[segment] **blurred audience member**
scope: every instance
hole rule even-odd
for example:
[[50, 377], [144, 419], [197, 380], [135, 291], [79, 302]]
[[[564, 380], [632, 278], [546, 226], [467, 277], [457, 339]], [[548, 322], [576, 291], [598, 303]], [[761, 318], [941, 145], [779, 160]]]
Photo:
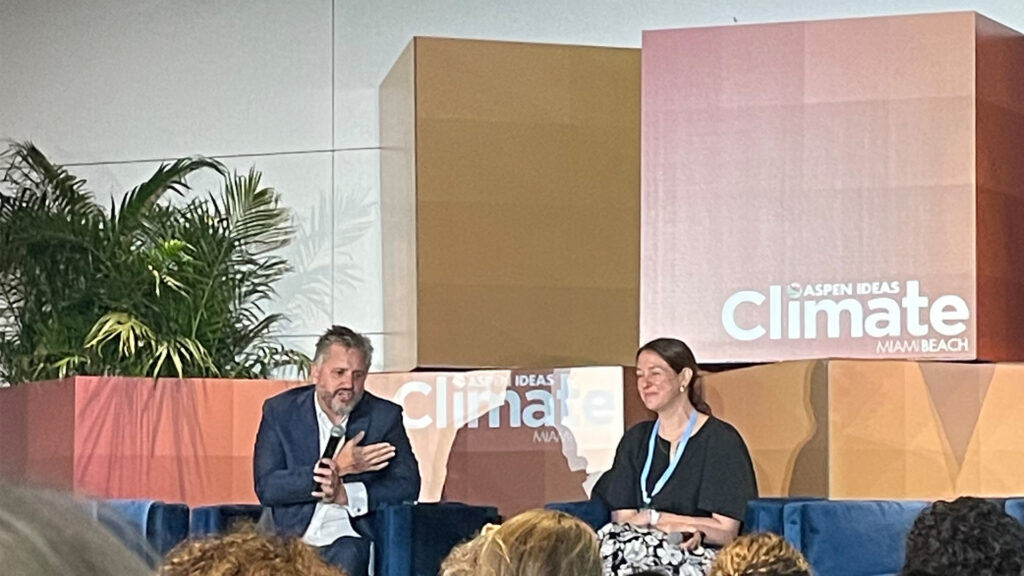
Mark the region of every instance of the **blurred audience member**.
[[81, 504], [66, 496], [20, 486], [0, 484], [0, 573], [9, 576], [44, 576], [65, 575], [94, 576], [142, 576], [152, 574], [141, 558], [127, 549], [114, 535], [87, 514]]
[[740, 536], [720, 551], [710, 571], [710, 576], [811, 576], [811, 569], [806, 559], [792, 545], [778, 534], [763, 532]]
[[994, 576], [1020, 576], [1024, 567], [1024, 529], [1018, 521], [1006, 514], [1001, 506], [983, 499], [971, 497], [961, 497], [951, 502], [937, 501], [920, 513], [907, 537], [905, 562], [902, 574], [906, 576], [945, 576], [949, 575]]
[[160, 574], [164, 576], [344, 576], [344, 572], [328, 563], [312, 548], [297, 538], [260, 534], [251, 526], [244, 526], [232, 533], [214, 537], [191, 539], [180, 544], [169, 553]]
[[456, 547], [442, 564], [441, 576], [601, 576], [602, 568], [596, 534], [589, 526], [573, 516], [557, 511], [536, 509], [524, 512], [512, 518], [500, 526], [488, 526], [475, 538]]

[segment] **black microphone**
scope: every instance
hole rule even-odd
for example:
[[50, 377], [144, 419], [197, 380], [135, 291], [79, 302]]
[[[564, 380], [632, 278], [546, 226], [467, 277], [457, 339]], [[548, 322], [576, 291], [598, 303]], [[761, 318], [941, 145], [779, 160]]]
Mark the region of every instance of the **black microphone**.
[[[330, 435], [321, 458], [316, 465], [318, 469], [327, 467], [321, 461], [324, 459], [329, 459], [333, 458], [339, 444], [344, 437], [345, 429], [342, 425], [335, 425], [331, 428]], [[318, 491], [322, 489], [318, 482], [314, 482], [314, 490]]]
[[333, 458], [339, 444], [344, 437], [345, 429], [342, 425], [334, 425], [331, 429], [329, 438], [320, 460]]

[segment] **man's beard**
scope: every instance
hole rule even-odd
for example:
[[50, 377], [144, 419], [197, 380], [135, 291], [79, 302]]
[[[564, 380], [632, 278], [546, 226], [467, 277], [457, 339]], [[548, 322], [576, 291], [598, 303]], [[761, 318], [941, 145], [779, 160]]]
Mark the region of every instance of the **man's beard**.
[[333, 415], [339, 418], [343, 418], [349, 415], [354, 407], [362, 397], [353, 391], [351, 393], [351, 400], [347, 403], [338, 396], [337, 393], [321, 393], [320, 397], [322, 405], [326, 407]]

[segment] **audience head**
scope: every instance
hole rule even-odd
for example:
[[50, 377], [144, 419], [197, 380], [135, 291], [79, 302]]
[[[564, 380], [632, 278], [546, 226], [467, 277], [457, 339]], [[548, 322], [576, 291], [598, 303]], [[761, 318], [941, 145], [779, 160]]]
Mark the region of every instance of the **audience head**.
[[[638, 349], [636, 358], [639, 374], [642, 364], [665, 365], [673, 372], [667, 375], [655, 374], [659, 378], [664, 377], [674, 382], [672, 392], [685, 390], [686, 396], [690, 404], [699, 411], [711, 415], [711, 410], [704, 398], [703, 379], [694, 355], [690, 348], [680, 340], [672, 338], [658, 338], [647, 343]], [[656, 407], [647, 406], [657, 411]]]
[[602, 566], [596, 533], [584, 522], [564, 512], [538, 509], [523, 512], [497, 527], [487, 527], [474, 539], [456, 547], [442, 565], [441, 576], [601, 576]]
[[792, 545], [779, 535], [773, 533], [761, 532], [740, 536], [720, 551], [711, 569], [710, 576], [811, 576], [811, 571], [808, 561]]
[[1018, 521], [1006, 514], [1000, 506], [987, 500], [970, 497], [961, 497], [951, 502], [937, 501], [921, 512], [915, 521], [906, 541], [906, 556], [902, 574], [906, 576], [936, 576], [968, 574], [975, 576], [1020, 576], [1024, 567], [1024, 529]]
[[160, 572], [160, 576], [344, 576], [344, 572], [326, 563], [317, 552], [298, 539], [267, 535], [257, 532], [251, 525], [226, 535], [188, 540], [180, 544], [169, 553]]
[[0, 572], [12, 576], [47, 576], [72, 574], [86, 576], [142, 576], [151, 574], [150, 569], [140, 557], [126, 548], [114, 535], [87, 514], [82, 504], [60, 494], [0, 483], [0, 558], [3, 562]]

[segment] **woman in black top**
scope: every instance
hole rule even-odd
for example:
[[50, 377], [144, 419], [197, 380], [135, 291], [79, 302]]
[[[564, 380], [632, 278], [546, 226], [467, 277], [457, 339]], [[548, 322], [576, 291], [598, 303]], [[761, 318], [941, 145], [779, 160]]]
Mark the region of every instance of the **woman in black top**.
[[705, 543], [715, 547], [726, 545], [738, 535], [747, 502], [757, 496], [756, 482], [750, 455], [743, 440], [732, 425], [713, 417], [703, 397], [703, 386], [693, 354], [685, 343], [675, 339], [661, 338], [644, 345], [637, 353], [637, 387], [645, 406], [659, 415], [657, 421], [640, 423], [627, 431], [618, 446], [613, 467], [598, 482], [594, 492], [612, 508], [612, 523], [655, 529], [665, 533], [680, 533], [682, 549], [697, 550]]

